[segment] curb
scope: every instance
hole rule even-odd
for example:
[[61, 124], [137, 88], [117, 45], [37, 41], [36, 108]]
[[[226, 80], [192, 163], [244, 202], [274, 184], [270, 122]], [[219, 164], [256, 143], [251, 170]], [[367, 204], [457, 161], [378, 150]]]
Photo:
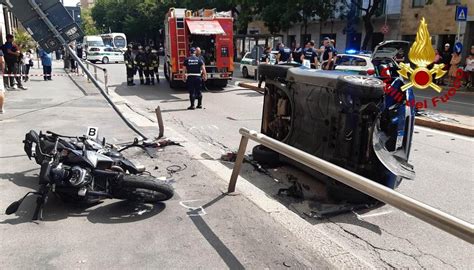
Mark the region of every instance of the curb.
[[[417, 116], [415, 121], [415, 125], [422, 126], [443, 131], [465, 136], [474, 137], [474, 127], [463, 125], [458, 124], [446, 123], [434, 121], [424, 117]], [[263, 89], [256, 86], [250, 83], [239, 82], [238, 86], [263, 93], [264, 91]]]
[[424, 117], [417, 116], [415, 122], [416, 125], [430, 128], [457, 134], [472, 137], [474, 137], [474, 127], [458, 124], [446, 123], [434, 121]]
[[252, 90], [263, 93], [264, 92], [264, 88], [259, 88], [250, 83], [240, 82], [239, 81], [238, 86]]

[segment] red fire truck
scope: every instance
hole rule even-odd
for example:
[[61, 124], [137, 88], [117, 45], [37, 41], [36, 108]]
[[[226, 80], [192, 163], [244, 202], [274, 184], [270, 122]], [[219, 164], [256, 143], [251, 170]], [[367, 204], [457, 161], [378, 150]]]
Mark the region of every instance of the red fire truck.
[[183, 63], [185, 58], [189, 56], [189, 49], [192, 47], [200, 47], [205, 61], [206, 69], [208, 76], [208, 83], [218, 87], [225, 87], [227, 83], [232, 77], [234, 67], [233, 58], [233, 19], [229, 12], [223, 12], [217, 13], [213, 10], [203, 10], [196, 12], [184, 9], [171, 8], [168, 12], [165, 19], [165, 54], [164, 73], [166, 78], [169, 82], [171, 88], [176, 88], [184, 86], [183, 77]]

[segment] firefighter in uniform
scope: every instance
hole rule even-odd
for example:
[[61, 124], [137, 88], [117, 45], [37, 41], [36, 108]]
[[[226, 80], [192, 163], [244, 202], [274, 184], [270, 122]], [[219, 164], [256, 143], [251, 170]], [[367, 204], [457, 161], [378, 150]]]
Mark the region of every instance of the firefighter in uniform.
[[147, 46], [145, 49], [145, 55], [144, 59], [145, 63], [144, 71], [145, 79], [146, 80], [145, 85], [149, 85], [153, 84], [154, 86], [154, 66], [152, 60], [152, 56], [151, 47]]
[[140, 84], [143, 85], [145, 84], [144, 76], [144, 72], [146, 67], [146, 56], [142, 46], [139, 46], [138, 48], [138, 52], [136, 58], [136, 63], [139, 76], [140, 80]]
[[126, 67], [127, 79], [127, 84], [128, 86], [132, 86], [135, 85], [133, 81], [133, 79], [135, 72], [134, 55], [132, 51], [132, 46], [130, 43], [127, 47], [127, 51], [125, 52], [124, 57]]
[[207, 76], [204, 64], [202, 60], [195, 55], [196, 50], [194, 47], [189, 50], [191, 55], [184, 60], [184, 71], [186, 83], [187, 88], [189, 92], [191, 105], [188, 110], [195, 110], [194, 104], [196, 99], [199, 101], [197, 107], [198, 109], [202, 108], [202, 92], [201, 94], [202, 86], [202, 82], [207, 80]]
[[[152, 51], [152, 63], [154, 68], [153, 69], [154, 74], [156, 75], [156, 80], [158, 84], [159, 82], [159, 64], [160, 66], [158, 51], [154, 49]], [[154, 78], [152, 75], [152, 84], [154, 84]]]

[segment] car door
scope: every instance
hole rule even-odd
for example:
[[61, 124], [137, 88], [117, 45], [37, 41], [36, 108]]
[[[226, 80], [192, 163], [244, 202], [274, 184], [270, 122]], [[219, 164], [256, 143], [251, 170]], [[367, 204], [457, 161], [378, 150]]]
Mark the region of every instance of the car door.
[[335, 70], [345, 71], [359, 74], [361, 72], [366, 71], [368, 62], [362, 57], [361, 57], [354, 55], [338, 55], [336, 62], [336, 65]]
[[112, 53], [113, 53], [113, 62], [124, 62], [124, 55], [122, 51], [120, 50], [121, 49], [115, 48]]

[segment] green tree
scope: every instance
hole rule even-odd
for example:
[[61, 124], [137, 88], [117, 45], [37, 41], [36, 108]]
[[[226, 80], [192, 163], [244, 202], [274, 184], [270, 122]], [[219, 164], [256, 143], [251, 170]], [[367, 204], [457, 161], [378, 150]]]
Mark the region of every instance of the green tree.
[[374, 27], [372, 22], [372, 18], [377, 15], [381, 15], [380, 9], [382, 2], [382, 0], [369, 0], [367, 6], [365, 8], [359, 0], [351, 0], [351, 4], [356, 6], [358, 10], [364, 11], [364, 15], [362, 17], [363, 23], [364, 21], [365, 34], [363, 42], [361, 48], [363, 50], [367, 50], [368, 45], [372, 38], [374, 31]]
[[99, 34], [99, 32], [95, 25], [95, 22], [92, 17], [90, 9], [82, 9], [81, 12], [82, 24], [82, 28], [86, 36], [87, 35], [95, 35]]
[[23, 30], [20, 30], [15, 31], [14, 34], [15, 43], [20, 47], [22, 51], [27, 51], [25, 50], [33, 49], [35, 46], [35, 42], [29, 33]]

